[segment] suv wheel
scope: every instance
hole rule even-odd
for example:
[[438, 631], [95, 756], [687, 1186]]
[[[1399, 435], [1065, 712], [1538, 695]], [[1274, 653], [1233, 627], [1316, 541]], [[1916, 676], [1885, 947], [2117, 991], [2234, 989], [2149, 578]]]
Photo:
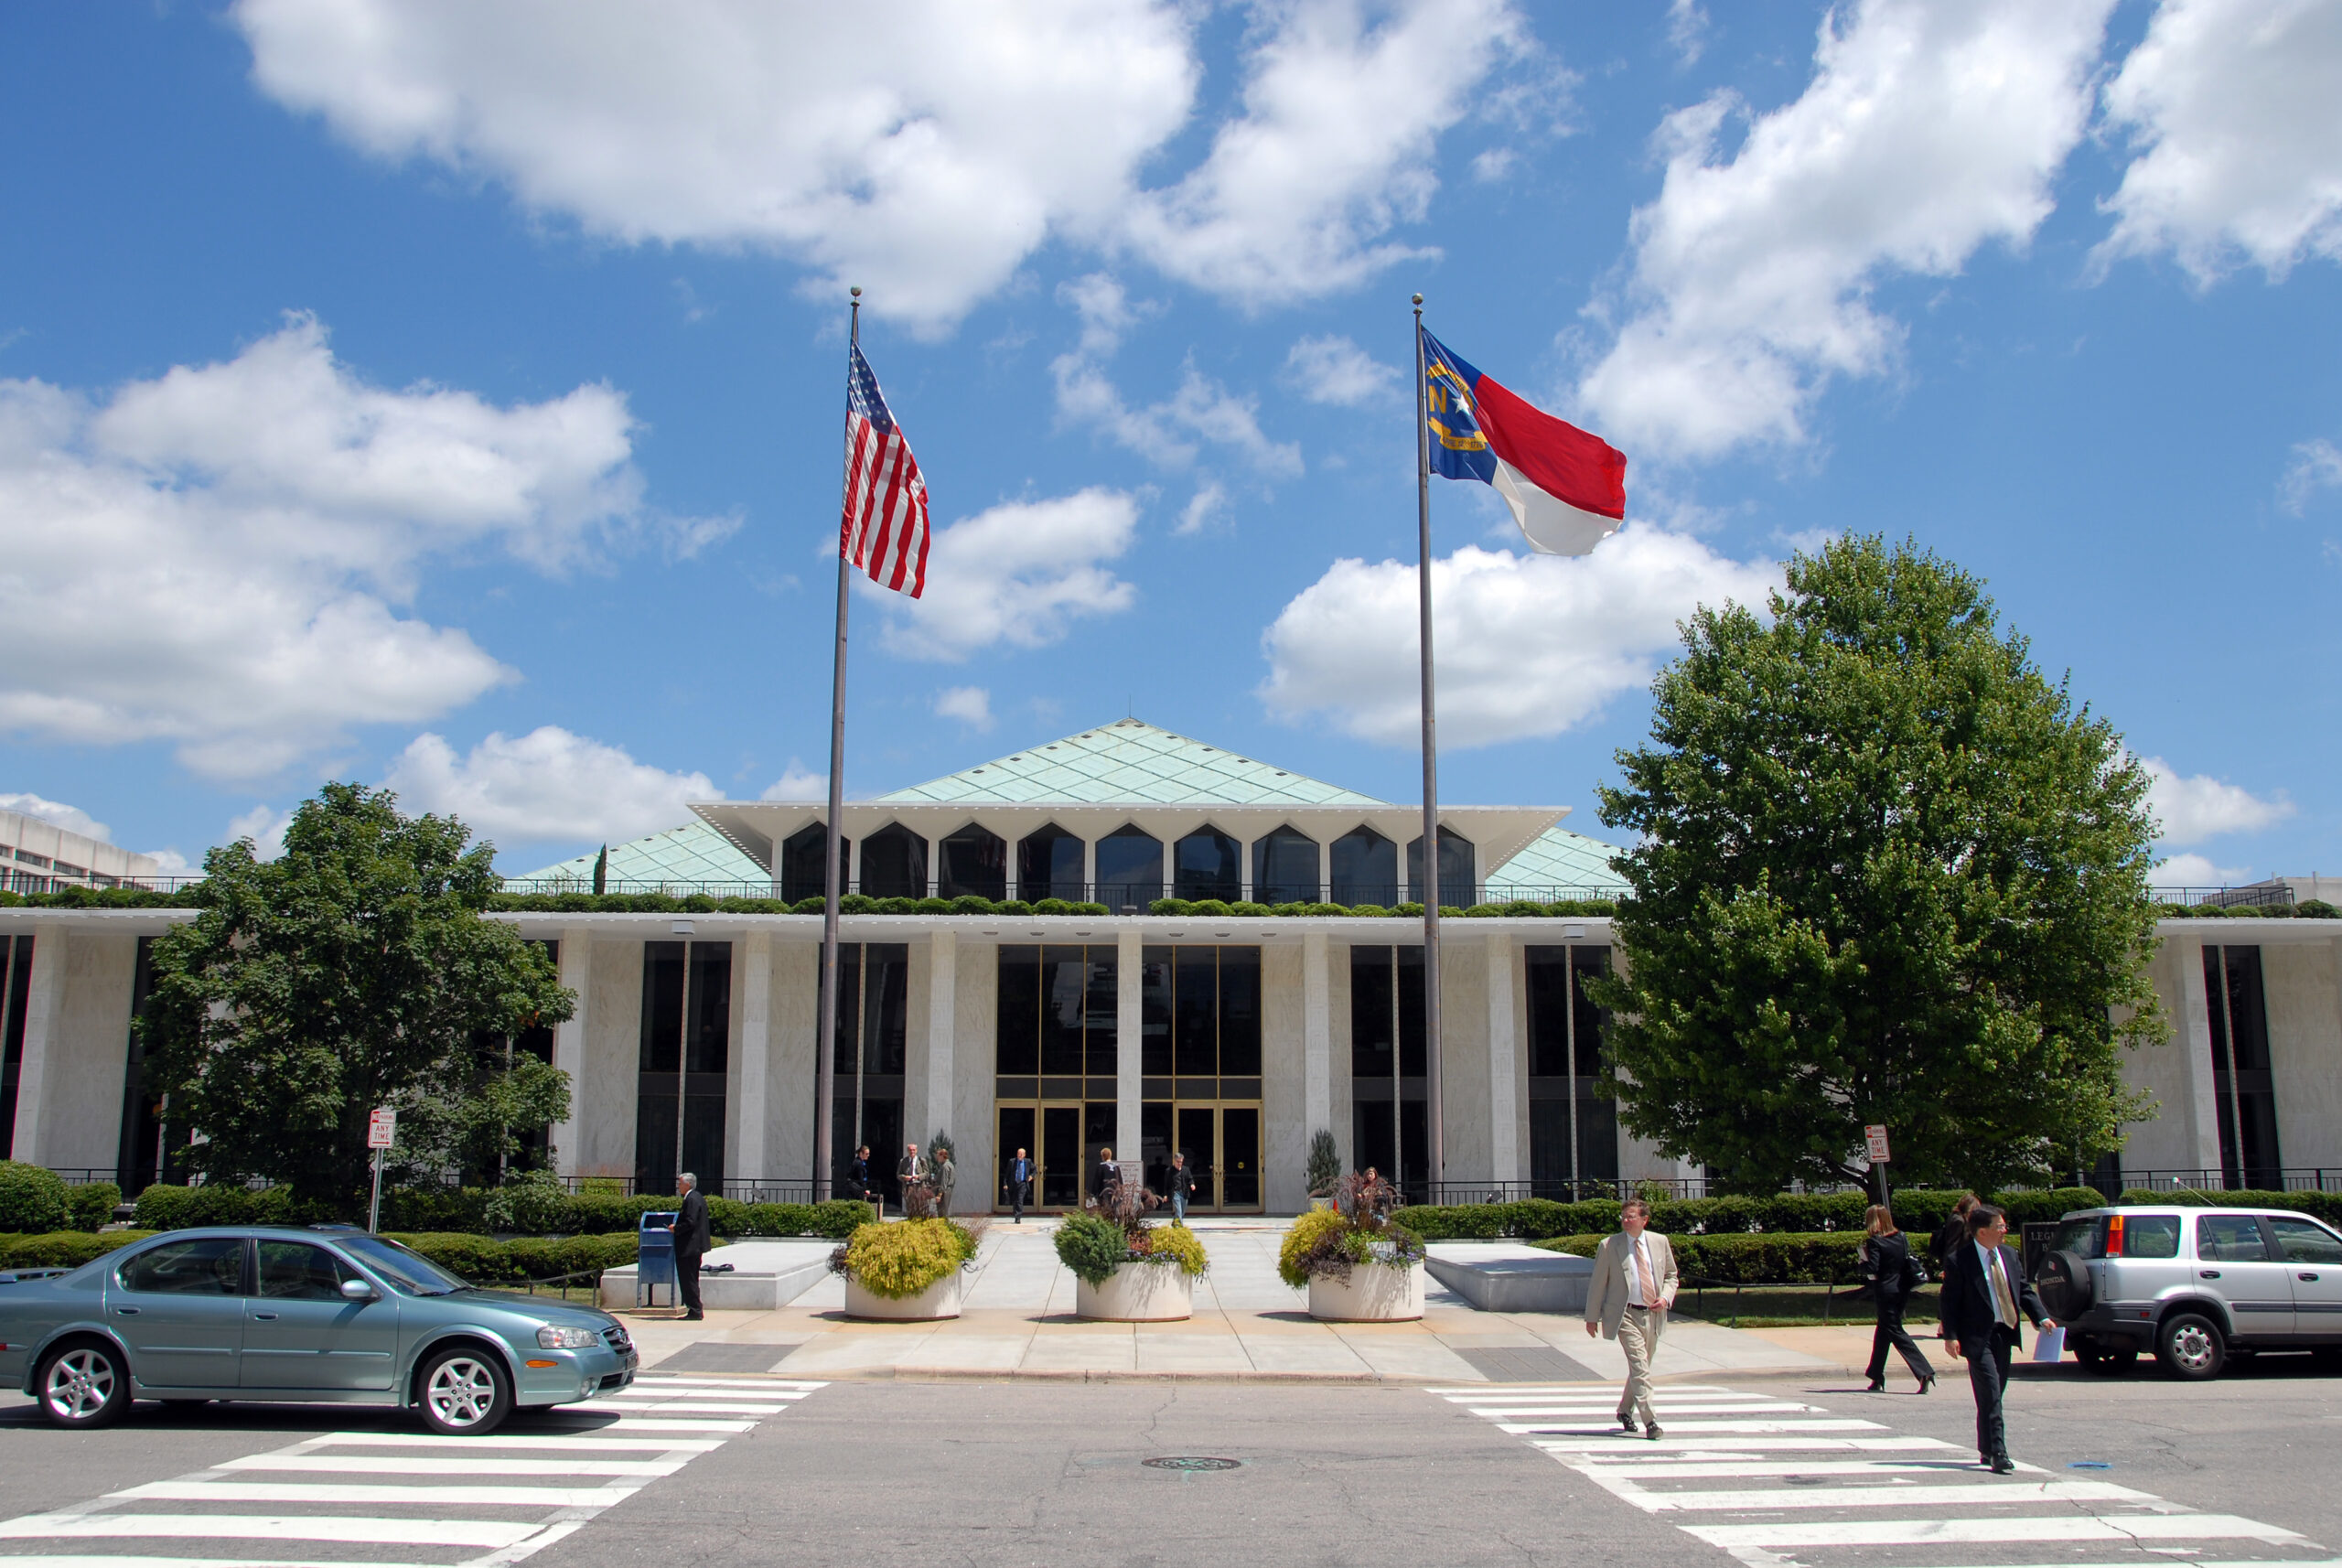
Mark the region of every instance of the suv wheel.
[[2218, 1325], [2207, 1316], [2195, 1313], [2179, 1313], [2164, 1322], [2158, 1337], [2158, 1359], [2165, 1369], [2175, 1377], [2190, 1380], [2208, 1380], [2219, 1375], [2227, 1359], [2226, 1339]]
[[131, 1377], [120, 1352], [106, 1344], [86, 1341], [69, 1345], [44, 1357], [33, 1382], [43, 1414], [53, 1425], [76, 1429], [105, 1426], [119, 1419], [131, 1402]]
[[485, 1350], [460, 1347], [440, 1352], [426, 1362], [419, 1380], [421, 1411], [425, 1423], [435, 1432], [457, 1435], [483, 1435], [500, 1427], [513, 1407], [513, 1395], [509, 1377], [496, 1357]]

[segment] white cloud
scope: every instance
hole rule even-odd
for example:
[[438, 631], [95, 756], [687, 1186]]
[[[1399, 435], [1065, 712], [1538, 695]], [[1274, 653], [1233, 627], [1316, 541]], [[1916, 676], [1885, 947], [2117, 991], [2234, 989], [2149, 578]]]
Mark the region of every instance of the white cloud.
[[1721, 133], [1744, 107], [1726, 91], [1668, 116], [1658, 136], [1668, 165], [1660, 196], [1633, 216], [1628, 317], [1606, 355], [1585, 375], [1578, 392], [1605, 435], [1632, 453], [1710, 458], [1746, 441], [1804, 441], [1808, 406], [1833, 375], [1875, 376], [1895, 365], [1903, 336], [1898, 324], [1871, 309], [1868, 292], [1889, 273], [1955, 275], [1976, 248], [1993, 240], [2021, 247], [2052, 209], [2050, 180], [2088, 123], [2087, 80], [2111, 0], [2045, 5], [2024, 0], [1865, 0], [1823, 21], [1812, 81], [1796, 102], [1755, 117], [1737, 153], [1723, 156]]
[[2342, 450], [2327, 440], [2317, 438], [2294, 446], [2294, 457], [2281, 482], [2280, 491], [2285, 509], [2295, 515], [2301, 515], [2318, 490], [2342, 486]]
[[1173, 531], [1176, 536], [1192, 536], [1201, 532], [1226, 510], [1227, 497], [1224, 488], [1215, 480], [1200, 486], [1182, 510], [1181, 519]]
[[544, 725], [517, 738], [493, 732], [463, 756], [437, 734], [420, 734], [393, 761], [383, 784], [399, 795], [401, 809], [412, 814], [429, 811], [459, 817], [481, 838], [511, 842], [631, 840], [692, 820], [687, 802], [720, 799], [723, 792], [703, 773], [672, 772], [636, 761], [625, 749], [582, 737], [556, 725]]
[[165, 876], [182, 877], [200, 875], [201, 866], [198, 864], [189, 862], [184, 854], [176, 848], [167, 847], [143, 852], [157, 863], [158, 875]]
[[760, 800], [797, 802], [825, 800], [827, 794], [827, 774], [808, 771], [798, 758], [791, 757], [781, 777], [761, 793]]
[[2160, 862], [2151, 875], [2152, 885], [2161, 887], [2219, 887], [2243, 886], [2256, 880], [2251, 866], [2220, 866], [2200, 854], [2187, 853], [2167, 857]]
[[2294, 815], [2295, 806], [2286, 798], [2262, 799], [2244, 789], [2204, 775], [2182, 777], [2161, 757], [2148, 757], [2140, 763], [2151, 778], [2150, 808], [2161, 824], [2159, 843], [2186, 844], [2226, 833], [2258, 831]]
[[1339, 406], [1359, 407], [1392, 398], [1402, 378], [1398, 368], [1378, 360], [1345, 335], [1303, 338], [1295, 343], [1285, 360], [1288, 376], [1312, 402]]
[[1166, 273], [1255, 308], [1348, 288], [1396, 262], [1426, 253], [1386, 242], [1394, 226], [1421, 220], [1437, 186], [1431, 159], [1437, 136], [1471, 109], [1474, 91], [1501, 59], [1528, 49], [1524, 26], [1504, 0], [1403, 0], [1375, 25], [1359, 0], [1298, 0], [1263, 10], [1269, 27], [1249, 60], [1240, 115], [1219, 127], [1208, 157], [1176, 187], [1136, 201], [1123, 228], [1132, 243]]
[[259, 778], [337, 740], [351, 724], [425, 721], [515, 676], [463, 632], [394, 614], [431, 558], [501, 551], [545, 569], [592, 557], [602, 544], [650, 530], [629, 451], [634, 424], [620, 393], [589, 385], [548, 402], [498, 407], [468, 392], [422, 385], [394, 393], [367, 385], [334, 358], [316, 320], [296, 317], [229, 361], [175, 370], [94, 400], [36, 381], [0, 381], [0, 728], [88, 745], [167, 738], [190, 768], [218, 778]]
[[1052, 361], [1058, 417], [1064, 423], [1089, 426], [1157, 466], [1182, 469], [1194, 462], [1203, 441], [1230, 449], [1265, 477], [1293, 477], [1302, 472], [1302, 457], [1297, 444], [1273, 442], [1259, 426], [1254, 399], [1240, 398], [1188, 363], [1175, 396], [1143, 408], [1131, 408], [1100, 363], [1118, 348], [1123, 334], [1146, 310], [1131, 305], [1119, 283], [1107, 274], [1091, 274], [1061, 286], [1058, 296], [1074, 306], [1083, 325], [1079, 347]]
[[1006, 502], [943, 528], [932, 537], [925, 596], [915, 602], [857, 580], [866, 599], [883, 606], [888, 617], [882, 636], [887, 648], [907, 657], [954, 662], [992, 645], [1037, 649], [1060, 640], [1072, 618], [1115, 614], [1135, 602], [1135, 590], [1104, 564], [1124, 554], [1135, 539], [1137, 507], [1132, 495], [1093, 487], [1066, 497], [1047, 500]]
[[1686, 67], [1695, 64], [1703, 54], [1711, 23], [1708, 16], [1697, 0], [1671, 0], [1668, 16], [1668, 37], [1671, 47], [1675, 49], [1681, 64]]
[[994, 726], [988, 690], [983, 687], [964, 686], [943, 689], [937, 693], [932, 709], [937, 716], [952, 719], [979, 733], [987, 732]]
[[[1773, 562], [1732, 562], [1686, 536], [1637, 524], [1605, 541], [1585, 558], [1526, 555], [1467, 547], [1434, 563], [1439, 729], [1443, 746], [1463, 747], [1559, 735], [1596, 713], [1612, 696], [1648, 686], [1660, 660], [1680, 646], [1676, 623], [1700, 606], [1734, 601], [1760, 608], [1783, 578]], [[1412, 564], [1343, 559], [1288, 604], [1262, 638], [1272, 671], [1258, 692], [1270, 711], [1287, 719], [1322, 714], [1344, 733], [1388, 745], [1413, 745], [1420, 734], [1416, 569]]]
[[279, 811], [263, 802], [232, 819], [227, 830], [226, 838], [230, 843], [248, 838], [254, 841], [257, 857], [265, 861], [277, 859], [284, 853], [285, 833], [292, 819], [291, 811]]
[[2326, 0], [2161, 0], [2145, 36], [2102, 92], [2107, 117], [2144, 150], [2128, 166], [2119, 190], [2102, 204], [2117, 220], [2099, 259], [2170, 252], [2199, 284], [2209, 284], [2240, 255], [2276, 279], [2306, 255], [2342, 260], [2342, 10]]
[[0, 810], [37, 818], [55, 827], [103, 843], [112, 843], [111, 829], [78, 807], [48, 800], [32, 792], [0, 793]]
[[1180, 7], [1155, 0], [1081, 0], [1039, 6], [1011, 0], [911, 0], [879, 7], [690, 0], [648, 7], [625, 0], [525, 0], [489, 6], [451, 0], [239, 0], [231, 15], [252, 48], [256, 85], [285, 107], [319, 115], [343, 139], [384, 160], [423, 159], [507, 186], [522, 203], [619, 242], [758, 248], [791, 256], [822, 274], [826, 292], [861, 283], [871, 309], [929, 327], [947, 324], [1003, 283], [1054, 232], [1102, 232], [1129, 200], [1135, 166], [1186, 121], [1197, 77]]

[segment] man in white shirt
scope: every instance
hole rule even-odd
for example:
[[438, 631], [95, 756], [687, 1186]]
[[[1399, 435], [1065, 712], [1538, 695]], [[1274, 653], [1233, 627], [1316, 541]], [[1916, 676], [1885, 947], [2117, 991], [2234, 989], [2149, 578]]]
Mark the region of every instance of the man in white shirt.
[[1618, 1340], [1628, 1368], [1618, 1416], [1623, 1432], [1632, 1434], [1639, 1422], [1648, 1438], [1656, 1442], [1662, 1434], [1652, 1412], [1650, 1369], [1667, 1311], [1671, 1308], [1678, 1286], [1678, 1268], [1666, 1236], [1648, 1230], [1650, 1208], [1642, 1198], [1630, 1197], [1622, 1206], [1620, 1232], [1606, 1239], [1596, 1251], [1584, 1316], [1587, 1333]]

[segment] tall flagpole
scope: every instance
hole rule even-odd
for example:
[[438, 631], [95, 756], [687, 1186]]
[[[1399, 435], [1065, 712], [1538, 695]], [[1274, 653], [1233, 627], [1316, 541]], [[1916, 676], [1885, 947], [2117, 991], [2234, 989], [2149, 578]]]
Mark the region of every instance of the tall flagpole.
[[[837, 981], [842, 867], [843, 782], [848, 610], [848, 560], [842, 532], [840, 541], [836, 595], [832, 722], [826, 825], [823, 937], [819, 981], [813, 1195], [816, 1203], [830, 1198], [833, 1174], [834, 1047], [839, 1000]], [[851, 286], [849, 380], [852, 374], [852, 355], [858, 348], [860, 286]], [[853, 414], [848, 411], [848, 437]]]
[[1419, 596], [1423, 786], [1423, 872], [1428, 1145], [1428, 1179], [1434, 1187], [1426, 1196], [1435, 1202], [1444, 1176], [1440, 933], [1441, 862], [1437, 809], [1434, 642], [1429, 504], [1429, 436], [1426, 371], [1421, 317], [1423, 295], [1413, 295], [1417, 403], [1415, 439], [1418, 459], [1419, 538]]

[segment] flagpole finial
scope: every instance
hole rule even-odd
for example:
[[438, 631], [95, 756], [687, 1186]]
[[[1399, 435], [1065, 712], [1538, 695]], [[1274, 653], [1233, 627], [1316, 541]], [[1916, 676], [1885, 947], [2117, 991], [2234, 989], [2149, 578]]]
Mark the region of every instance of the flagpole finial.
[[850, 285], [849, 294], [854, 298], [858, 300], [863, 292], [861, 285]]
[[1423, 295], [1417, 293], [1412, 295], [1412, 304], [1419, 308], [1423, 303]]

